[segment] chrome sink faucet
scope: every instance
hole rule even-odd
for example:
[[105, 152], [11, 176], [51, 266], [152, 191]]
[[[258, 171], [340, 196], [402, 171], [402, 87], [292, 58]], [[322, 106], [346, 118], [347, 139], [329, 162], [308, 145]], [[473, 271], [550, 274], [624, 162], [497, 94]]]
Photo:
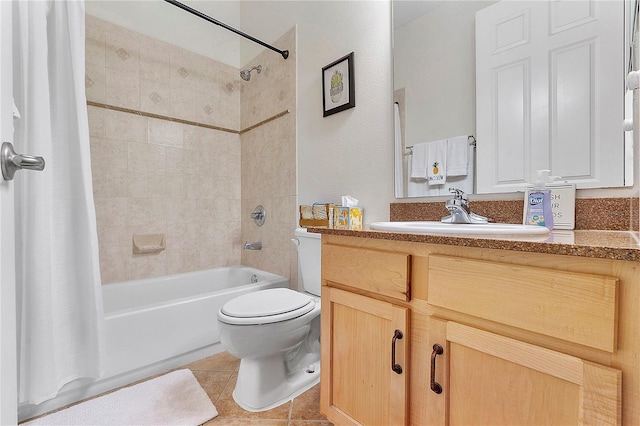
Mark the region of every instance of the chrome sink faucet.
[[462, 190], [455, 188], [449, 188], [449, 192], [453, 194], [453, 198], [446, 201], [445, 206], [450, 213], [450, 215], [442, 218], [440, 222], [449, 223], [465, 224], [480, 223], [488, 223], [488, 219], [484, 217], [471, 212], [469, 206], [468, 197]]

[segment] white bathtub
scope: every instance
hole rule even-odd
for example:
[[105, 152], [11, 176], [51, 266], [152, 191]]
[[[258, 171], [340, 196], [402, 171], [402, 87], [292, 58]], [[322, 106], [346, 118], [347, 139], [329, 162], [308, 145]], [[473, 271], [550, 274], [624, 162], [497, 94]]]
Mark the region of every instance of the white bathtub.
[[55, 399], [36, 406], [26, 405], [19, 407], [19, 419], [26, 419], [55, 409], [82, 399], [185, 364], [222, 351], [216, 315], [224, 303], [239, 295], [268, 288], [290, 286], [288, 278], [240, 265], [223, 268], [103, 285], [103, 294], [105, 317], [105, 376], [99, 380], [82, 383], [78, 381], [66, 386]]
[[[288, 287], [290, 282], [287, 278], [243, 266], [223, 268], [105, 285], [103, 291], [106, 331], [106, 376], [110, 377], [218, 343], [220, 338], [217, 322], [217, 313], [224, 303], [241, 294], [273, 287]], [[257, 282], [251, 283], [252, 276], [257, 277]]]

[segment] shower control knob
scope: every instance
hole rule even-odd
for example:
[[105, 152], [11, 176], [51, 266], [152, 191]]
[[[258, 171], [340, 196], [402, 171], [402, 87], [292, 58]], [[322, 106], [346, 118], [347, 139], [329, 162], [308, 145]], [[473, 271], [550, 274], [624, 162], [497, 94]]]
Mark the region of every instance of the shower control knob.
[[264, 225], [266, 217], [266, 212], [263, 206], [261, 205], [257, 205], [251, 214], [251, 217], [254, 221], [257, 226], [260, 227]]
[[0, 149], [0, 164], [3, 178], [8, 181], [13, 179], [16, 171], [22, 169], [41, 171], [45, 169], [45, 161], [43, 157], [26, 155], [22, 154], [17, 154], [14, 149], [12, 144], [8, 142], [4, 142]]

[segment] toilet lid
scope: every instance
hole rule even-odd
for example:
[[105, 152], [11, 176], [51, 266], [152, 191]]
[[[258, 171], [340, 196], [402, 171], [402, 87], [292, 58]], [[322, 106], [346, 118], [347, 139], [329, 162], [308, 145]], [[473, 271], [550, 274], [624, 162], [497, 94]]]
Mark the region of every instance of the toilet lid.
[[235, 319], [235, 323], [264, 323], [282, 321], [302, 315], [312, 310], [315, 304], [309, 296], [299, 292], [284, 288], [275, 288], [249, 293], [235, 298], [223, 305], [220, 312], [230, 319]]

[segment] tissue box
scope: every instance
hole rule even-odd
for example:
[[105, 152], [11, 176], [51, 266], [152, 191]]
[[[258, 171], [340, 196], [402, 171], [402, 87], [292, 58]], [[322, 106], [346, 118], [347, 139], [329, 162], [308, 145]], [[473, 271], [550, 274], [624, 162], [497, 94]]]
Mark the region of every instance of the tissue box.
[[334, 206], [334, 229], [357, 230], [362, 230], [363, 218], [363, 207], [352, 207]]

